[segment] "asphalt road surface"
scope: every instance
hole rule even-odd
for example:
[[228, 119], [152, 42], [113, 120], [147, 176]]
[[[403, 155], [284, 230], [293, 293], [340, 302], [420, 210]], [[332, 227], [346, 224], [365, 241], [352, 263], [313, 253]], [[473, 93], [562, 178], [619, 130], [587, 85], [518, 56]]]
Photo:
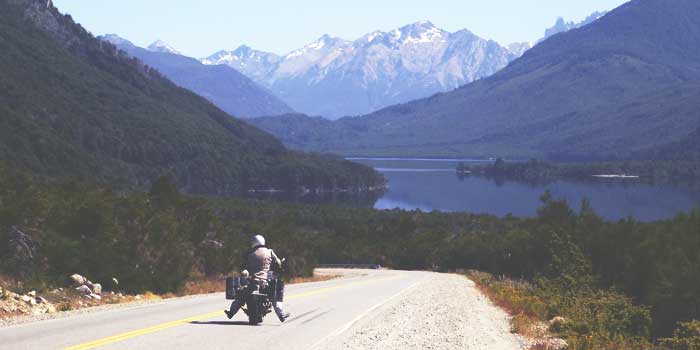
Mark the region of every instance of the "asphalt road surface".
[[363, 271], [365, 275], [320, 282], [287, 286], [285, 305], [292, 316], [282, 325], [273, 313], [267, 316], [261, 326], [248, 326], [246, 316], [242, 311], [231, 320], [226, 318], [222, 310], [230, 305], [221, 294], [165, 301], [153, 304], [122, 308], [0, 328], [0, 349], [54, 349], [75, 350], [98, 349], [121, 350], [152, 349], [322, 349], [328, 343], [389, 302], [410, 293], [415, 293], [419, 284], [428, 280], [434, 274], [422, 272], [381, 271]]
[[282, 325], [273, 314], [269, 314], [261, 326], [248, 326], [245, 314], [241, 312], [229, 321], [222, 312], [229, 304], [221, 294], [173, 299], [152, 304], [130, 305], [76, 314], [63, 314], [55, 319], [0, 328], [0, 349], [57, 349], [70, 350], [103, 349], [115, 350], [160, 349], [172, 350], [187, 349], [382, 350], [391, 349], [414, 350], [517, 350], [530, 348], [526, 340], [510, 332], [510, 316], [494, 306], [478, 291], [473, 282], [461, 275], [417, 272], [370, 270], [324, 270], [325, 273], [346, 275], [343, 279], [287, 286], [285, 305], [293, 316]]

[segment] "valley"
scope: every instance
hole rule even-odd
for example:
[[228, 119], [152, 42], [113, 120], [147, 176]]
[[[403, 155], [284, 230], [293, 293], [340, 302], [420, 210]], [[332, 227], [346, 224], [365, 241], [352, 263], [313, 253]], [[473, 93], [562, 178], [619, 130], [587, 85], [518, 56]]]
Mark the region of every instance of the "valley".
[[[406, 6], [388, 7], [363, 2], [310, 4], [309, 0], [271, 5], [223, 2], [169, 3], [162, 1], [110, 3], [0, 0], [0, 321], [1, 348], [64, 349], [287, 347], [297, 350], [407, 348], [527, 350], [698, 350], [700, 335], [700, 71], [700, 3], [695, 0], [608, 0], [602, 5], [541, 0], [566, 17], [542, 32], [555, 16], [546, 6], [528, 10], [520, 4], [406, 1]], [[239, 41], [242, 35], [283, 48], [300, 47], [280, 54], [243, 45], [232, 51], [218, 49]], [[221, 312], [234, 298], [246, 313], [262, 312], [257, 320]], [[319, 279], [314, 273], [322, 266], [373, 269], [336, 271]], [[249, 283], [220, 292], [233, 275]], [[11, 326], [21, 314], [47, 320]], [[443, 20], [449, 30], [417, 17], [431, 14]], [[335, 30], [302, 47], [299, 40]], [[282, 281], [308, 283], [289, 286], [285, 302]], [[81, 10], [75, 18], [62, 7]]]

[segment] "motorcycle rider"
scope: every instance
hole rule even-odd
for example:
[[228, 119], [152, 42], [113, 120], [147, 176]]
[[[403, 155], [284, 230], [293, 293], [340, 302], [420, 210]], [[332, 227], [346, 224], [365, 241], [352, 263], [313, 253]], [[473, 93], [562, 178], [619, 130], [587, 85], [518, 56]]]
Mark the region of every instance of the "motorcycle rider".
[[[252, 277], [256, 283], [267, 286], [268, 278], [274, 277], [272, 269], [279, 271], [281, 268], [282, 262], [276, 255], [273, 250], [266, 247], [264, 237], [260, 235], [256, 235], [251, 238], [251, 243], [252, 249], [244, 261], [245, 269], [241, 272], [245, 277], [252, 270]], [[277, 287], [277, 297], [273, 302], [273, 309], [282, 323], [291, 315], [283, 310], [284, 288], [283, 280], [279, 279]], [[241, 306], [241, 300], [237, 299], [232, 302], [229, 310], [225, 310], [226, 316], [230, 319], [238, 312]]]

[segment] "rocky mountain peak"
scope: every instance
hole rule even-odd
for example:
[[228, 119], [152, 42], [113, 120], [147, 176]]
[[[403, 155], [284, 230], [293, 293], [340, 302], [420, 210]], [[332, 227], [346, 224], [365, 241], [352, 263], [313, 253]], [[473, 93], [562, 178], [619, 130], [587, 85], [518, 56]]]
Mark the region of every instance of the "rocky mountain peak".
[[161, 40], [157, 40], [147, 47], [149, 51], [165, 53], [180, 55], [180, 53], [171, 46]]
[[347, 44], [347, 41], [341, 38], [335, 37], [328, 34], [323, 34], [320, 38], [313, 42], [305, 46], [305, 49], [312, 50], [320, 50], [326, 48]]
[[239, 55], [244, 55], [246, 56], [252, 53], [253, 53], [254, 50], [249, 46], [244, 44], [235, 49], [233, 52]]
[[394, 32], [396, 39], [403, 43], [426, 43], [441, 39], [449, 33], [437, 27], [431, 21], [421, 21], [401, 27], [401, 28]]
[[129, 46], [134, 46], [134, 44], [128, 40], [123, 38], [116, 34], [106, 34], [97, 38], [100, 39], [100, 40], [111, 43], [118, 47]]
[[544, 40], [556, 34], [568, 31], [572, 29], [579, 28], [588, 25], [606, 15], [609, 12], [605, 11], [600, 12], [596, 11], [590, 15], [580, 22], [567, 21], [562, 17], [558, 17], [553, 27], [551, 27], [545, 30], [544, 38], [541, 40]]

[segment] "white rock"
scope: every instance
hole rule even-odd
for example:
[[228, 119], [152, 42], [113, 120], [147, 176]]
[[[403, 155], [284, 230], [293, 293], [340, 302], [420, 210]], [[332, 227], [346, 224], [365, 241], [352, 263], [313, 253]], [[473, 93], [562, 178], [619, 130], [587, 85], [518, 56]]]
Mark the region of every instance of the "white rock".
[[102, 299], [103, 298], [99, 295], [95, 294], [91, 294], [89, 295], [91, 299], [98, 300], [98, 301]]
[[48, 302], [45, 298], [41, 297], [40, 296], [37, 300], [38, 303], [43, 304], [48, 304]]
[[566, 323], [567, 320], [563, 317], [559, 316], [553, 318], [549, 321], [550, 325], [552, 324], [559, 323], [563, 324]]
[[48, 305], [46, 312], [47, 313], [52, 314], [57, 312], [56, 307], [52, 305]]
[[102, 294], [102, 288], [101, 284], [96, 283], [94, 284], [93, 285], [92, 289], [94, 293], [95, 294]]
[[87, 295], [92, 294], [92, 290], [87, 286], [86, 285], [82, 285], [76, 288], [77, 289], [75, 290], [79, 292]]
[[32, 290], [34, 291], [30, 291], [29, 293], [26, 294], [29, 296], [33, 298], [36, 298], [36, 291]]
[[74, 274], [70, 276], [70, 278], [73, 282], [73, 284], [77, 286], [86, 284], [88, 281], [86, 278], [78, 274]]

